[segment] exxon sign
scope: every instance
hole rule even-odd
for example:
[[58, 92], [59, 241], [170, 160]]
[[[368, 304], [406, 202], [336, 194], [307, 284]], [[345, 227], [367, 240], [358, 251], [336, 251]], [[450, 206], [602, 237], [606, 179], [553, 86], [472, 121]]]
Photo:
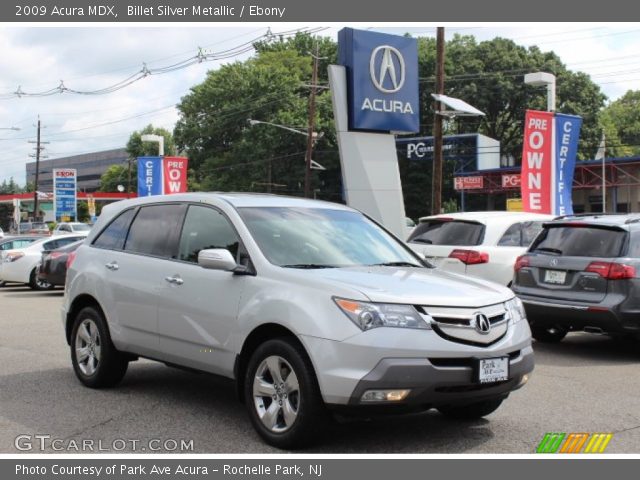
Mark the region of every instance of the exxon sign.
[[350, 130], [380, 131], [388, 132], [411, 133], [419, 131], [419, 108], [418, 75], [417, 40], [400, 36], [344, 28], [339, 33], [339, 63], [346, 67], [347, 76], [349, 123]]

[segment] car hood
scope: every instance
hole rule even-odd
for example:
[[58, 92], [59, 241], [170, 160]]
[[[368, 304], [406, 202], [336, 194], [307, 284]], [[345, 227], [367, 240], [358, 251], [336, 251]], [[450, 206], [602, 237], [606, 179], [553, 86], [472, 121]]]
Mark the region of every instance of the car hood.
[[432, 268], [392, 267], [351, 267], [308, 270], [306, 272], [342, 287], [356, 289], [374, 302], [402, 303], [418, 305], [472, 307], [479, 307], [503, 302], [515, 296], [511, 290], [496, 283], [473, 277], [459, 275]]

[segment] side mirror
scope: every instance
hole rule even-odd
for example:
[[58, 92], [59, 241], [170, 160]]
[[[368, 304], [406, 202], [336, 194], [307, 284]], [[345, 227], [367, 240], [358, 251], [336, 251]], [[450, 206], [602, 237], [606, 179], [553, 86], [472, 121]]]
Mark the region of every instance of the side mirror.
[[198, 254], [198, 264], [202, 267], [208, 269], [228, 271], [233, 271], [238, 266], [232, 254], [226, 249], [203, 249]]

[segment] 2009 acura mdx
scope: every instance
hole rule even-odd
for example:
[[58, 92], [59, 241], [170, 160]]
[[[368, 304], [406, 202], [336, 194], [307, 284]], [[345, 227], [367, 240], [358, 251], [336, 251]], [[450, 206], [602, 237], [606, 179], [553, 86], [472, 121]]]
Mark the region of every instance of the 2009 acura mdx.
[[75, 373], [83, 384], [95, 388], [114, 386], [124, 377], [129, 361], [141, 357], [234, 378], [253, 425], [266, 442], [282, 448], [296, 448], [317, 437], [327, 412], [372, 409], [436, 409], [455, 418], [477, 418], [494, 412], [511, 391], [523, 385], [534, 366], [530, 332], [522, 305], [509, 289], [483, 280], [467, 278], [432, 268], [399, 240], [358, 211], [338, 204], [268, 195], [195, 193], [127, 200], [106, 206], [86, 242], [76, 251], [68, 272], [62, 316]]

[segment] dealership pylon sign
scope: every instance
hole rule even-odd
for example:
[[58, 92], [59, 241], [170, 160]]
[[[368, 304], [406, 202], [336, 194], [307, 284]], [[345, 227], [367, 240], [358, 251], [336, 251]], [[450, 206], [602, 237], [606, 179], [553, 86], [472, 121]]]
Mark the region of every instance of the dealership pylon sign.
[[571, 195], [576, 159], [577, 148], [582, 121], [580, 117], [550, 112], [527, 110], [525, 120], [521, 181], [521, 189], [524, 211], [560, 215], [573, 215], [572, 197]]
[[188, 159], [184, 157], [159, 157], [138, 157], [138, 196], [146, 196], [168, 194], [183, 193], [187, 191], [187, 175]]

